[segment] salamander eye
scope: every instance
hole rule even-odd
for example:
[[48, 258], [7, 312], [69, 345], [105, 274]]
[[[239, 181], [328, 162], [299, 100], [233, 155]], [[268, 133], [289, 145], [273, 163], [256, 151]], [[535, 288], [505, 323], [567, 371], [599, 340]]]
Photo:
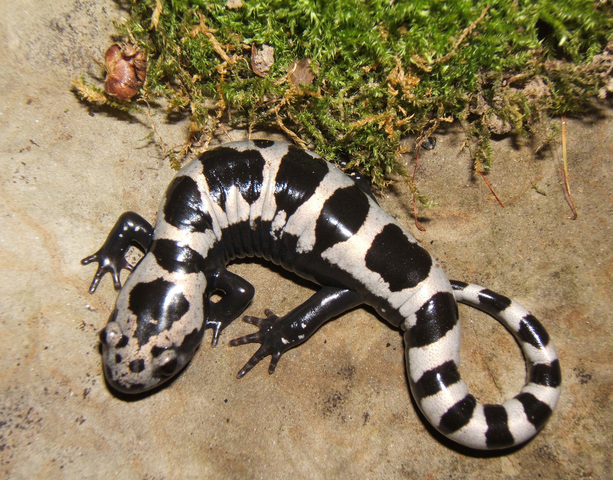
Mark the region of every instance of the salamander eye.
[[102, 345], [107, 346], [108, 346], [109, 338], [107, 337], [107, 333], [109, 326], [111, 322], [116, 323], [115, 321], [117, 316], [117, 309], [114, 309], [110, 316], [106, 327], [101, 330], [99, 334], [99, 339]]
[[115, 348], [120, 348], [124, 347], [128, 344], [129, 338], [122, 333], [119, 325], [115, 322], [109, 322], [106, 326], [100, 333], [99, 337], [102, 344], [104, 346]]
[[178, 363], [177, 354], [174, 349], [167, 349], [156, 357], [154, 361], [155, 369], [155, 376], [160, 377], [170, 377], [177, 371], [178, 367]]

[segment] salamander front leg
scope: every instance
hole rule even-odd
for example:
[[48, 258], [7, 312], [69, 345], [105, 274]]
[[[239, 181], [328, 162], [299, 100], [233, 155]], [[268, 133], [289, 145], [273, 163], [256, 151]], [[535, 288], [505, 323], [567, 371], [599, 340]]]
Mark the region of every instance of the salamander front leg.
[[258, 327], [260, 331], [230, 341], [231, 347], [251, 343], [261, 343], [260, 347], [238, 373], [236, 377], [241, 378], [266, 356], [271, 355], [271, 361], [269, 367], [269, 374], [273, 373], [280, 358], [288, 350], [304, 342], [322, 325], [327, 321], [362, 303], [361, 297], [352, 290], [342, 289], [331, 287], [323, 287], [308, 300], [281, 318], [269, 310], [265, 310], [266, 318], [262, 318], [247, 316], [243, 320]]
[[93, 262], [98, 262], [98, 267], [89, 289], [89, 293], [94, 293], [103, 276], [107, 273], [112, 274], [115, 289], [120, 291], [121, 287], [120, 275], [121, 269], [133, 270], [135, 268], [124, 258], [131, 244], [135, 246], [144, 253], [148, 251], [152, 243], [153, 227], [143, 217], [133, 212], [125, 212], [119, 217], [101, 248], [93, 254], [81, 260], [83, 266]]
[[[216, 347], [221, 331], [240, 315], [250, 303], [253, 298], [255, 291], [253, 286], [247, 281], [241, 277], [228, 271], [224, 268], [205, 273], [207, 280], [207, 289], [205, 293], [205, 298], [207, 306], [205, 328], [213, 328], [213, 334], [212, 345]], [[211, 296], [218, 293], [221, 298], [217, 301], [212, 301]]]

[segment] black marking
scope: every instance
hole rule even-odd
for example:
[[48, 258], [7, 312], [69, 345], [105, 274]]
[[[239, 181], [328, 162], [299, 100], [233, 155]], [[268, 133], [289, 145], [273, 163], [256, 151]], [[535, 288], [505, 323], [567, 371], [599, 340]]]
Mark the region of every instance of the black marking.
[[203, 232], [211, 227], [212, 223], [212, 219], [206, 209], [196, 183], [190, 176], [181, 176], [175, 178], [168, 187], [166, 194], [166, 200], [163, 210], [164, 217], [167, 222], [181, 230], [196, 232]]
[[276, 142], [271, 140], [259, 139], [255, 139], [257, 140], [253, 140], [254, 145], [259, 148], [262, 149], [268, 148], [274, 145]]
[[508, 417], [506, 409], [501, 405], [484, 405], [484, 414], [488, 428], [485, 434], [486, 438], [486, 445], [491, 448], [501, 448], [510, 446], [514, 444], [514, 439], [508, 427]]
[[129, 337], [123, 334], [119, 341], [115, 347], [116, 348], [122, 348], [128, 345], [129, 341]]
[[265, 161], [260, 152], [256, 150], [248, 150], [240, 152], [232, 148], [220, 147], [201, 154], [199, 158], [203, 166], [203, 173], [206, 178], [209, 189], [209, 194], [214, 201], [223, 208], [226, 209], [227, 192], [233, 186], [237, 187], [241, 195], [249, 204], [253, 204], [260, 196], [263, 182], [263, 173]]
[[424, 398], [436, 394], [442, 390], [460, 381], [461, 380], [456, 363], [452, 361], [448, 361], [433, 369], [426, 371], [418, 381], [413, 386], [413, 393], [419, 398]]
[[187, 359], [191, 358], [191, 357], [201, 343], [203, 336], [204, 332], [204, 328], [199, 329], [195, 329], [184, 337], [183, 342], [179, 345], [177, 349], [178, 353], [183, 355], [187, 357]]
[[480, 303], [485, 306], [490, 308], [497, 312], [501, 312], [507, 308], [511, 304], [511, 300], [505, 296], [492, 291], [488, 289], [483, 289], [478, 295]]
[[154, 358], [157, 357], [167, 350], [167, 348], [165, 347], [154, 346], [151, 350], [151, 354]]
[[401, 228], [395, 224], [388, 224], [383, 229], [374, 239], [366, 255], [366, 267], [372, 271], [378, 273], [389, 286], [391, 291], [395, 292], [414, 287], [423, 281], [427, 279], [432, 265], [432, 260], [429, 254], [418, 244], [410, 241]]
[[137, 317], [137, 328], [135, 334], [136, 339], [141, 346], [147, 343], [151, 337], [171, 328], [174, 322], [182, 318], [189, 309], [189, 302], [182, 293], [176, 290], [176, 286], [172, 283], [159, 278], [151, 282], [136, 284], [129, 294], [129, 308]]
[[[304, 274], [310, 271], [300, 265], [297, 259], [297, 250], [298, 236], [284, 232], [280, 239], [269, 244], [268, 248], [270, 252], [270, 259], [274, 262], [281, 265], [288, 270], [292, 271], [300, 272]], [[315, 259], [309, 255], [305, 255], [312, 264], [319, 259]]]
[[559, 360], [555, 360], [549, 364], [534, 364], [529, 370], [528, 381], [540, 385], [556, 388], [561, 385], [561, 370]]
[[370, 209], [370, 205], [367, 198], [358, 186], [354, 185], [336, 190], [325, 202], [316, 223], [315, 235], [316, 241], [312, 254], [319, 255], [326, 249], [331, 247], [337, 243], [346, 241], [354, 235], [364, 223]]
[[197, 273], [205, 270], [205, 260], [198, 252], [187, 246], [179, 246], [176, 241], [165, 239], [158, 239], [153, 242], [150, 253], [154, 255], [159, 266], [169, 272]]
[[519, 394], [514, 398], [521, 402], [528, 420], [533, 424], [536, 430], [540, 430], [546, 422], [552, 413], [551, 408], [545, 403], [537, 399], [533, 394], [524, 392]]
[[115, 357], [115, 362], [116, 364], [120, 364], [122, 361], [122, 356], [120, 354], [116, 354]]
[[360, 172], [354, 168], [347, 168], [348, 162], [343, 160], [338, 165], [344, 173], [354, 181], [356, 185], [378, 205], [379, 205], [373, 193], [371, 188], [371, 184]]
[[441, 418], [438, 429], [444, 434], [450, 434], [465, 426], [471, 420], [475, 407], [476, 409], [477, 402], [474, 396], [469, 394], [464, 398], [451, 407]]
[[[253, 237], [258, 236], [253, 234], [249, 220], [247, 220], [228, 225], [223, 231], [222, 238], [223, 247], [229, 259], [243, 258], [247, 256], [250, 257], [254, 255], [257, 251], [254, 246]], [[212, 257], [210, 254], [208, 257]]]
[[131, 372], [136, 373], [142, 372], [145, 368], [145, 361], [142, 359], [136, 359], [138, 360], [134, 360], [129, 363], [129, 368]]
[[367, 294], [363, 303], [373, 306], [381, 317], [385, 319], [387, 322], [396, 327], [402, 327], [406, 319], [401, 313], [386, 300], [373, 296]]
[[461, 281], [454, 280], [450, 280], [451, 285], [453, 290], [461, 291], [465, 289], [465, 288], [469, 286], [469, 284], [465, 282]]
[[295, 147], [290, 146], [288, 153], [284, 156], [280, 164], [275, 180], [275, 190], [274, 194], [277, 207], [277, 211], [285, 211], [287, 219], [294, 214], [298, 207], [305, 203], [311, 197], [322, 180], [329, 172], [329, 168], [327, 162], [320, 158], [314, 158], [306, 152]]
[[255, 220], [255, 229], [253, 229], [252, 241], [252, 245], [254, 252], [258, 252], [263, 258], [270, 259], [270, 244], [276, 240], [271, 233], [272, 229], [271, 227], [272, 223], [270, 220], [263, 221], [260, 217]]
[[537, 348], [542, 348], [548, 345], [550, 339], [548, 333], [539, 321], [532, 315], [528, 313], [521, 321], [518, 333], [521, 340]]
[[408, 348], [417, 348], [432, 344], [446, 335], [457, 324], [457, 306], [453, 294], [449, 292], [439, 292], [434, 295], [415, 313], [416, 319], [416, 324], [405, 332], [404, 338]]

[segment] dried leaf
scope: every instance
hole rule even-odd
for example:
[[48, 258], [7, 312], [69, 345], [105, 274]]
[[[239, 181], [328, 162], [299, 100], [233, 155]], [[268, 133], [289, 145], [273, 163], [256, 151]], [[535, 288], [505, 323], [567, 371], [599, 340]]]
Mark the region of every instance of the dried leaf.
[[254, 44], [252, 47], [251, 66], [254, 73], [259, 76], [265, 78], [267, 74], [271, 68], [274, 63], [274, 48], [268, 45], [263, 45], [261, 49], [258, 50]]
[[312, 60], [308, 58], [304, 58], [296, 62], [295, 60], [288, 68], [288, 72], [290, 73], [290, 79], [291, 83], [295, 86], [308, 85], [312, 84], [316, 77], [316, 76], [312, 69]]

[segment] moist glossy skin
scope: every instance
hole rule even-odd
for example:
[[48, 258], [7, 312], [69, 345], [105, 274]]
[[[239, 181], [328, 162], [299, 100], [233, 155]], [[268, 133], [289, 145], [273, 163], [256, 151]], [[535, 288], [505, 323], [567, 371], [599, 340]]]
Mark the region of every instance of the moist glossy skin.
[[[240, 378], [265, 357], [271, 355], [270, 374], [284, 352], [307, 340], [325, 322], [361, 304], [372, 305], [390, 324], [404, 331], [407, 367], [412, 394], [428, 421], [446, 436], [463, 445], [478, 449], [505, 448], [530, 439], [544, 424], [558, 401], [561, 375], [555, 348], [544, 328], [527, 310], [505, 297], [478, 286], [448, 280], [438, 264], [395, 219], [382, 210], [364, 186], [315, 155], [285, 143], [258, 141], [227, 144], [204, 153], [180, 171], [170, 184], [161, 205], [155, 227], [133, 212], [122, 214], [101, 249], [82, 262], [100, 264], [89, 291], [94, 291], [103, 274], [110, 272], [118, 289], [120, 269], [132, 269], [124, 259], [129, 245], [137, 245], [145, 254], [120, 291], [113, 313], [101, 335], [103, 363], [107, 381], [114, 389], [128, 393], [144, 392], [162, 384], [185, 367], [199, 346], [206, 328], [214, 329], [213, 344], [217, 343], [221, 331], [244, 311], [255, 293], [251, 284], [225, 269], [233, 258], [262, 257], [322, 286], [309, 300], [280, 317], [267, 309], [265, 318], [244, 317], [260, 331], [231, 341], [232, 346], [259, 342], [260, 348], [237, 374]], [[501, 405], [481, 405], [468, 391], [458, 372], [460, 337], [456, 300], [490, 313], [508, 328], [522, 347], [528, 368], [526, 385], [518, 395]]]

